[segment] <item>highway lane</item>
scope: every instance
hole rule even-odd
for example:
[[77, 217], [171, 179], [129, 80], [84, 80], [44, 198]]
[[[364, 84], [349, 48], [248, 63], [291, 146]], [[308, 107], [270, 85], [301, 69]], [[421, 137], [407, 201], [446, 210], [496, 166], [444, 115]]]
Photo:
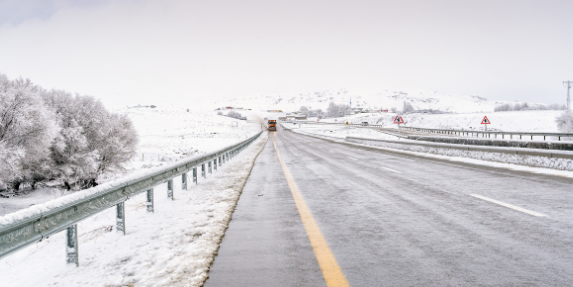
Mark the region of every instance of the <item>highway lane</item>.
[[[568, 286], [573, 280], [573, 199], [571, 179], [418, 157], [332, 142], [280, 130], [273, 137], [299, 189], [351, 286]], [[235, 218], [241, 210], [249, 210], [253, 206], [242, 197], [213, 266], [207, 286], [226, 286], [216, 284], [216, 278], [226, 278], [229, 265], [222, 265], [241, 245], [239, 237], [259, 237], [272, 227], [237, 231]], [[269, 277], [272, 270], [261, 272], [256, 267], [256, 253], [250, 252], [235, 262], [249, 267], [241, 271], [251, 275], [255, 282]], [[293, 204], [286, 196], [276, 202], [267, 212], [280, 214], [282, 209], [291, 211], [288, 216], [277, 218], [278, 222], [301, 225], [300, 219], [294, 221]], [[470, 195], [477, 195], [515, 206], [544, 215], [535, 216]], [[284, 177], [273, 168], [253, 170], [254, 177], [273, 172], [272, 180], [284, 181]], [[277, 233], [275, 238], [267, 236], [266, 241], [289, 245], [289, 241], [281, 240], [284, 235]], [[315, 281], [303, 285], [286, 282], [272, 286], [326, 286]], [[316, 263], [316, 259], [309, 259], [309, 249], [301, 248], [300, 258]], [[296, 247], [287, 254], [274, 254], [279, 258], [299, 255]], [[297, 244], [304, 245], [300, 240], [302, 228], [289, 230], [299, 239]], [[281, 270], [293, 278], [299, 278], [297, 270]], [[255, 222], [265, 221], [265, 212], [251, 218]], [[272, 156], [273, 147], [267, 144], [263, 153]], [[234, 281], [234, 286], [265, 286], [243, 284], [245, 281]], [[316, 279], [316, 266], [312, 266], [312, 275]]]

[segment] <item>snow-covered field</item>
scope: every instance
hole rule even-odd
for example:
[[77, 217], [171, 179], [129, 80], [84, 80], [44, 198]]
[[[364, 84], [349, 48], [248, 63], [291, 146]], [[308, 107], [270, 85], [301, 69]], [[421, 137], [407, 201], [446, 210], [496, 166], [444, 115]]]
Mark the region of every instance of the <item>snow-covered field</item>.
[[65, 237], [62, 232], [2, 259], [2, 276], [0, 276], [0, 286], [201, 286], [205, 279], [209, 268], [255, 159], [268, 137], [264, 134], [236, 157], [206, 179], [200, 178], [198, 187], [193, 185], [187, 190], [181, 190], [180, 181], [174, 181], [174, 201], [167, 199], [165, 184], [155, 188], [156, 213], [147, 213], [145, 206], [145, 193], [132, 198], [126, 202], [126, 216], [127, 236], [115, 232], [115, 209], [109, 209], [79, 223], [79, 253], [80, 267], [65, 265]]
[[[555, 118], [564, 111], [542, 110], [535, 110], [531, 111], [516, 111], [477, 113], [443, 114], [422, 114], [418, 113], [401, 115], [407, 126], [424, 128], [445, 129], [468, 129], [483, 130], [485, 125], [480, 124], [483, 117], [487, 116], [491, 123], [487, 126], [488, 130], [504, 131], [555, 132], [559, 132], [556, 125]], [[358, 114], [342, 118], [320, 120], [323, 122], [343, 122], [348, 121], [355, 124], [363, 122], [367, 122], [371, 124], [382, 124], [388, 128], [397, 128], [393, 121], [396, 116], [396, 113], [367, 113], [363, 114]]]
[[[98, 181], [99, 184], [123, 177], [138, 171], [164, 165], [188, 157], [206, 153], [235, 143], [245, 139], [261, 130], [260, 123], [251, 121], [259, 119], [257, 115], [252, 113], [245, 113], [250, 121], [242, 121], [218, 115], [212, 110], [201, 109], [186, 111], [186, 109], [173, 106], [160, 107], [154, 109], [146, 108], [138, 108], [118, 110], [114, 112], [128, 114], [138, 132], [140, 140], [137, 150], [137, 155], [125, 166], [126, 170], [122, 172], [116, 172], [103, 175]], [[44, 187], [16, 197], [6, 198], [0, 198], [0, 216], [72, 193], [61, 188]]]

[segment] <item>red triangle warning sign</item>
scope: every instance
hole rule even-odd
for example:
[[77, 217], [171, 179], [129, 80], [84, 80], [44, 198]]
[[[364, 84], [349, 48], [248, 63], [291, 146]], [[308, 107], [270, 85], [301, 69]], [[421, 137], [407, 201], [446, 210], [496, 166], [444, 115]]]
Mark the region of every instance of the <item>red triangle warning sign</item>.
[[404, 122], [404, 121], [400, 115], [397, 115], [395, 118], [393, 123], [396, 124], [403, 124]]
[[491, 123], [487, 117], [488, 116], [484, 116], [483, 120], [482, 120], [481, 124], [491, 124]]

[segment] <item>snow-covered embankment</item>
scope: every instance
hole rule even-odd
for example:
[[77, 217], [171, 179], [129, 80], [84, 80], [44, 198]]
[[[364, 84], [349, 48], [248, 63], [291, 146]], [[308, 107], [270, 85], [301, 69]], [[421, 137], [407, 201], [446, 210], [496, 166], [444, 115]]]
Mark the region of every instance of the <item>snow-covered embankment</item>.
[[112, 208], [79, 223], [79, 241], [80, 267], [65, 265], [64, 234], [60, 233], [14, 254], [2, 259], [2, 276], [0, 276], [0, 286], [201, 286], [207, 277], [207, 273], [229, 222], [233, 211], [256, 157], [266, 142], [266, 132], [231, 161], [226, 163], [206, 179], [199, 178], [199, 185], [193, 185], [187, 190], [181, 190], [181, 183], [174, 180], [174, 201], [166, 197], [166, 184], [155, 187], [155, 213], [147, 213], [145, 206], [145, 193], [126, 201], [127, 235], [115, 232], [115, 210]]

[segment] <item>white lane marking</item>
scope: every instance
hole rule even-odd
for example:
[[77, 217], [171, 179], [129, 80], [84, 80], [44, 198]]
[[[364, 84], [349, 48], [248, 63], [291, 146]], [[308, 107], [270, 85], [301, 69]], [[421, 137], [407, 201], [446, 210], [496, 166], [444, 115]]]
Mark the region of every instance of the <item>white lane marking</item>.
[[401, 172], [385, 167], [382, 167], [382, 168], [387, 170], [390, 171], [397, 173], [399, 173], [400, 175]]
[[519, 211], [535, 216], [539, 217], [543, 217], [546, 216], [546, 215], [532, 211], [519, 207], [509, 204], [492, 199], [479, 195], [474, 194], [470, 194], [470, 196], [471, 196], [484, 200], [500, 205], [506, 207]]

